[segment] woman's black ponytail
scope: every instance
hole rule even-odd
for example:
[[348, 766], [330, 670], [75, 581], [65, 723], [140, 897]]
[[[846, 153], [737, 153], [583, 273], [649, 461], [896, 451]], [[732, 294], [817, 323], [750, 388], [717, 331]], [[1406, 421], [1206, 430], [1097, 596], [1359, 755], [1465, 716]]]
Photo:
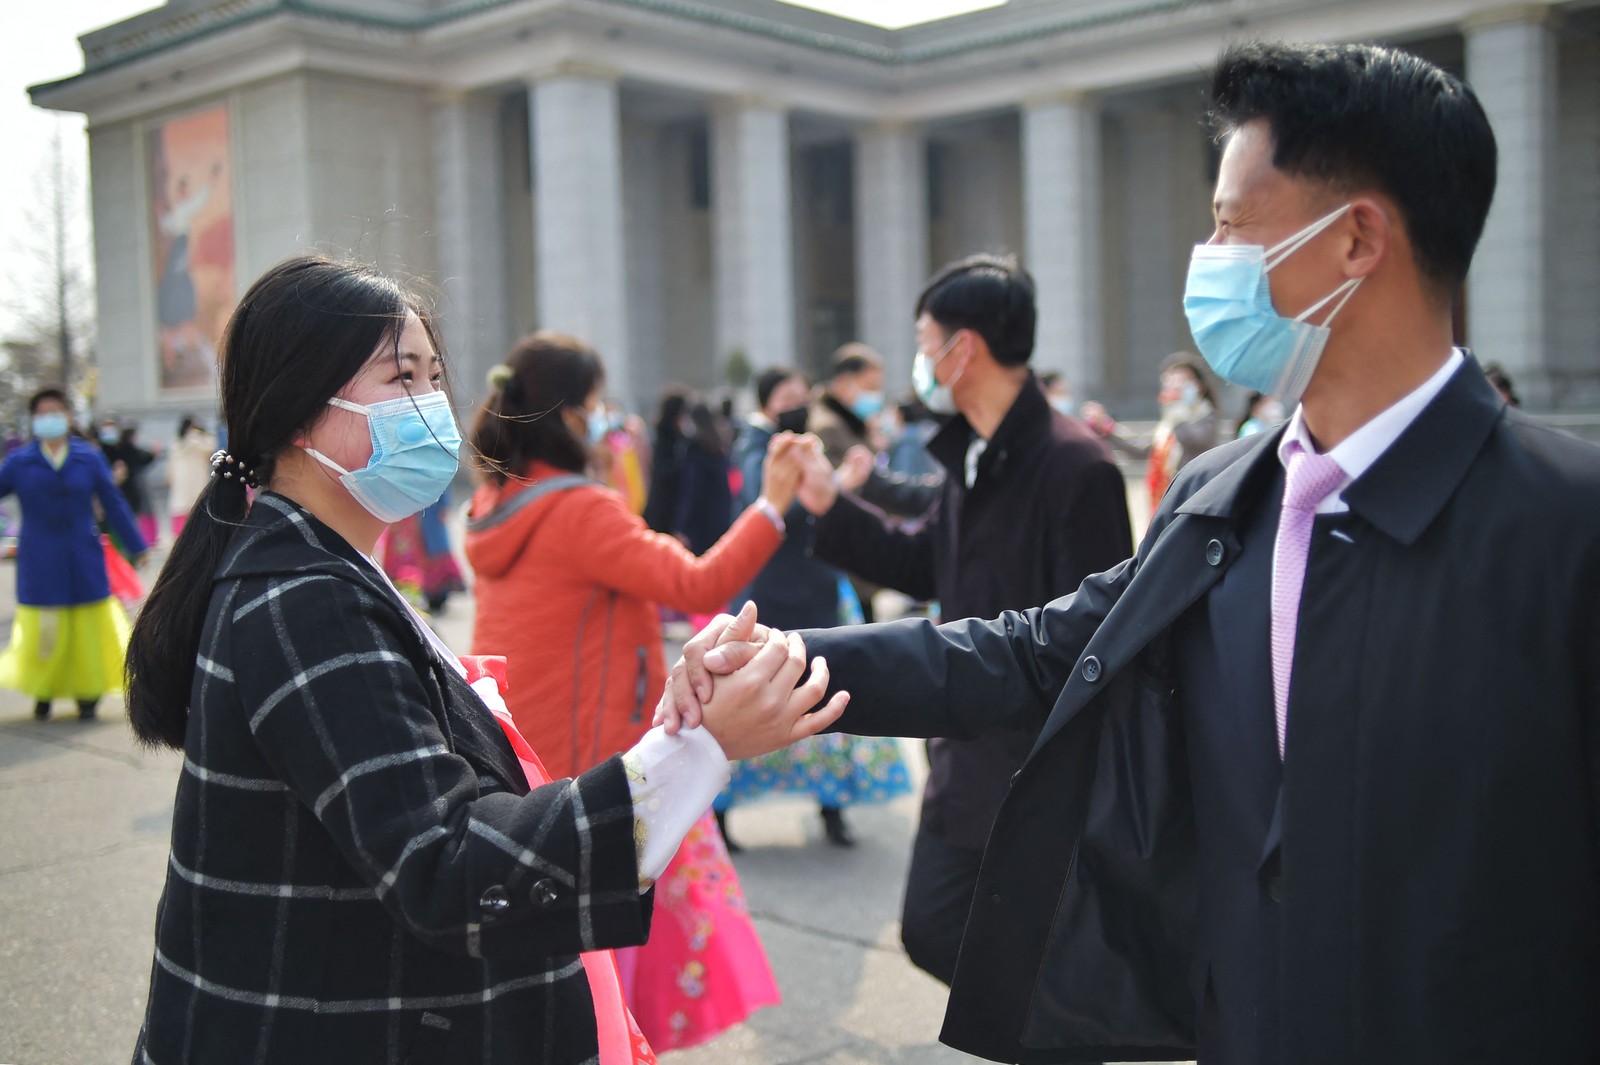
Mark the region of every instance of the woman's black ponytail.
[[140, 740], [150, 745], [183, 748], [193, 676], [209, 598], [209, 584], [226, 552], [235, 529], [242, 524], [249, 509], [244, 481], [213, 476], [198, 498], [142, 608], [129, 643], [126, 662], [126, 704], [131, 725]]
[[248, 483], [269, 486], [277, 456], [326, 411], [326, 402], [356, 376], [387, 336], [398, 338], [408, 311], [418, 314], [433, 337], [427, 313], [395, 281], [366, 266], [306, 255], [280, 263], [261, 277], [242, 298], [227, 327], [221, 347], [221, 385], [224, 422], [228, 432], [228, 452], [216, 460], [212, 478], [198, 498], [133, 627], [126, 660], [125, 695], [130, 722], [139, 739], [150, 746], [183, 748], [195, 673], [213, 579], [249, 509]]

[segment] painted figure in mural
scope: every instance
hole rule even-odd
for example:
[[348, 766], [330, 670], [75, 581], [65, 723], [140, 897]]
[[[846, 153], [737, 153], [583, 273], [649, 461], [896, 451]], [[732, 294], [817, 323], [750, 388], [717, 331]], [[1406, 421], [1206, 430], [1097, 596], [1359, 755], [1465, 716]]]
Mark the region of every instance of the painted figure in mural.
[[191, 231], [196, 219], [211, 198], [214, 183], [221, 173], [223, 167], [218, 163], [213, 165], [210, 179], [193, 189], [186, 175], [177, 179], [175, 200], [159, 218], [160, 232], [170, 241], [158, 284], [157, 306], [161, 337], [164, 381], [188, 383], [199, 375], [201, 383], [209, 382], [213, 373], [217, 354], [201, 328], [196, 287], [191, 271]]

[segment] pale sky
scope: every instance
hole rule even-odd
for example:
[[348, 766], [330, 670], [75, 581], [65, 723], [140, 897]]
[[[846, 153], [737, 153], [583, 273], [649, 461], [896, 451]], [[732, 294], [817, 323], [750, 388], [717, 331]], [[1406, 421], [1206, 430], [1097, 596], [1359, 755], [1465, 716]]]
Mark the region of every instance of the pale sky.
[[[55, 132], [59, 129], [68, 161], [82, 176], [83, 199], [78, 217], [79, 239], [88, 247], [87, 155], [83, 116], [57, 114], [32, 107], [25, 90], [29, 85], [67, 77], [82, 70], [77, 36], [160, 6], [162, 0], [0, 0], [0, 140], [10, 164], [0, 169], [0, 218], [5, 219], [0, 231], [0, 339], [14, 331], [25, 295], [26, 281], [37, 269], [35, 257], [26, 250], [36, 239], [24, 210], [37, 200]], [[1000, 5], [1005, 0], [784, 0], [806, 7], [894, 28]]]

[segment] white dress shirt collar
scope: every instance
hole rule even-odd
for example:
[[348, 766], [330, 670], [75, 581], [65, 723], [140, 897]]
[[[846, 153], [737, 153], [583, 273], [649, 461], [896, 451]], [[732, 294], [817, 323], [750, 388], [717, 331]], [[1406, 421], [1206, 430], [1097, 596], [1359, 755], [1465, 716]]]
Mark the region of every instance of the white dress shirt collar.
[[[1343, 489], [1363, 474], [1387, 451], [1422, 411], [1438, 394], [1465, 360], [1460, 348], [1454, 348], [1439, 369], [1417, 388], [1368, 421], [1327, 453], [1345, 473], [1345, 480], [1338, 490], [1325, 497], [1317, 507], [1317, 514], [1343, 513], [1349, 509], [1343, 498]], [[1288, 445], [1296, 441], [1308, 453], [1318, 453], [1305, 426], [1302, 409], [1297, 407], [1278, 445], [1278, 459], [1286, 465]]]

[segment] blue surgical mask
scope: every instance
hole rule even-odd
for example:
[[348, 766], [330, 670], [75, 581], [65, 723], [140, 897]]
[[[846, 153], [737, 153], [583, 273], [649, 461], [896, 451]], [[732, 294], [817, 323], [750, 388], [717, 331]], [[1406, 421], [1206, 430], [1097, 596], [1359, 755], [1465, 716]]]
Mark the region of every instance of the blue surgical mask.
[[41, 414], [37, 414], [32, 417], [32, 429], [35, 436], [41, 439], [54, 441], [65, 437], [68, 433], [70, 425], [66, 414], [59, 412], [48, 412]]
[[[1347, 204], [1271, 248], [1255, 245], [1205, 244], [1194, 247], [1184, 297], [1185, 312], [1198, 350], [1221, 378], [1243, 387], [1280, 397], [1287, 405], [1297, 402], [1312, 378], [1330, 335], [1330, 323], [1364, 279], [1352, 277], [1294, 318], [1283, 318], [1273, 308], [1267, 274], [1348, 210]], [[1306, 319], [1337, 300], [1321, 325], [1311, 325]]]
[[355, 500], [377, 519], [389, 524], [421, 512], [441, 497], [457, 473], [461, 436], [446, 393], [433, 392], [417, 397], [406, 396], [365, 406], [335, 397], [327, 401], [330, 405], [366, 416], [374, 453], [364, 468], [348, 472], [313, 448], [304, 448], [309, 455], [340, 474], [340, 481]]
[[957, 406], [953, 398], [952, 387], [964, 372], [965, 366], [946, 384], [939, 384], [934, 368], [949, 352], [960, 332], [958, 332], [951, 336], [937, 354], [931, 357], [919, 351], [915, 355], [912, 371], [913, 389], [926, 408], [935, 414], [950, 415], [957, 413]]
[[610, 420], [604, 407], [599, 407], [587, 413], [586, 418], [588, 439], [591, 444], [597, 445], [603, 442], [610, 429]]
[[859, 394], [850, 406], [853, 413], [863, 421], [867, 421], [882, 411], [885, 402], [884, 395], [881, 391], [866, 391]]

